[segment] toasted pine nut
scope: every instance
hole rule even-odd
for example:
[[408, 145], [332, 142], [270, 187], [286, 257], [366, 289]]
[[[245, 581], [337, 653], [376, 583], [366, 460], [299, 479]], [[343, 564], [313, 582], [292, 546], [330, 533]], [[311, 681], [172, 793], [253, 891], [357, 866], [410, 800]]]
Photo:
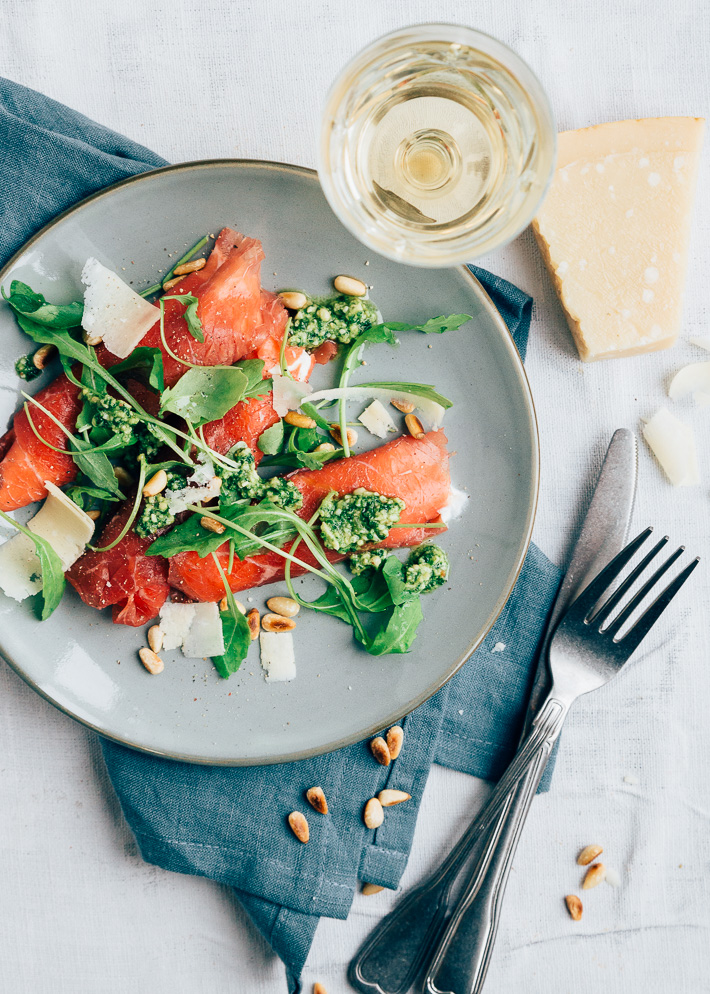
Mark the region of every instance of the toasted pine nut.
[[130, 473], [121, 466], [114, 466], [114, 474], [119, 485], [126, 487], [130, 487], [134, 481]]
[[254, 608], [246, 614], [251, 640], [255, 640], [259, 636], [260, 622], [260, 615], [258, 609]]
[[87, 512], [87, 516], [93, 520], [93, 521], [97, 521], [101, 514], [100, 510], [95, 509]]
[[320, 982], [316, 982], [313, 987], [313, 994], [328, 994], [326, 989]]
[[[340, 447], [342, 445], [342, 438], [339, 424], [332, 423], [330, 427], [330, 433]], [[349, 446], [353, 446], [356, 444], [358, 437], [357, 432], [353, 429], [347, 427], [347, 439]]]
[[588, 845], [582, 849], [577, 858], [577, 865], [585, 866], [593, 862], [603, 851], [603, 847], [596, 845]]
[[411, 413], [406, 415], [405, 419], [405, 423], [410, 435], [416, 439], [424, 438], [425, 433], [422, 424], [418, 417]]
[[[227, 612], [229, 605], [226, 595], [219, 601], [219, 608], [220, 612]], [[235, 604], [238, 610], [242, 615], [246, 615], [246, 608], [238, 599], [234, 598]]]
[[377, 762], [384, 766], [388, 766], [391, 760], [391, 756], [387, 745], [384, 739], [380, 736], [379, 736], [370, 741], [370, 748], [373, 755]]
[[378, 798], [383, 807], [391, 806], [405, 802], [411, 798], [410, 794], [400, 790], [392, 789], [384, 789], [378, 793]]
[[345, 275], [339, 275], [334, 280], [334, 287], [340, 293], [351, 296], [363, 297], [367, 292], [367, 285], [359, 279]]
[[281, 615], [272, 613], [266, 613], [261, 620], [262, 627], [265, 631], [279, 633], [290, 631], [296, 627], [296, 621], [291, 617], [285, 617]]
[[393, 726], [387, 733], [386, 740], [391, 759], [396, 759], [399, 755], [402, 749], [404, 733], [400, 726]]
[[147, 647], [142, 647], [139, 651], [139, 656], [142, 663], [146, 670], [152, 675], [156, 675], [162, 672], [164, 668], [164, 664], [161, 658], [151, 649]]
[[605, 879], [606, 873], [606, 868], [604, 864], [600, 863], [595, 863], [589, 867], [582, 883], [582, 889], [590, 889], [595, 887]]
[[168, 480], [167, 474], [164, 469], [160, 469], [152, 476], [144, 486], [142, 492], [144, 497], [154, 496], [160, 493], [166, 488]]
[[32, 356], [33, 366], [42, 371], [55, 355], [57, 351], [55, 346], [50, 344], [45, 344], [36, 350]]
[[172, 278], [163, 283], [162, 286], [163, 291], [167, 291], [171, 289], [177, 285], [181, 282], [181, 278], [180, 276]]
[[200, 519], [200, 523], [201, 527], [216, 534], [223, 534], [226, 529], [225, 525], [207, 516], [202, 516]]
[[382, 825], [384, 818], [384, 812], [380, 801], [376, 798], [371, 798], [366, 804], [363, 813], [363, 819], [367, 828], [374, 829]]
[[578, 921], [582, 918], [583, 906], [581, 901], [577, 895], [568, 895], [565, 897], [565, 901], [569, 914], [573, 920]]
[[99, 345], [103, 341], [102, 336], [92, 335], [85, 330], [82, 335], [84, 343], [88, 346], [95, 347]]
[[306, 306], [308, 299], [306, 295], [298, 291], [281, 291], [278, 295], [285, 307], [291, 310], [299, 310]]
[[292, 811], [288, 817], [288, 823], [296, 837], [303, 843], [309, 842], [309, 828], [308, 823], [304, 815], [298, 811]]
[[300, 605], [294, 600], [288, 597], [278, 596], [267, 599], [267, 606], [273, 612], [278, 615], [289, 618], [295, 617], [300, 612]]
[[295, 411], [290, 411], [284, 416], [284, 421], [289, 425], [300, 428], [311, 429], [316, 427], [316, 422], [311, 418]]
[[320, 443], [313, 451], [316, 453], [323, 452], [331, 452], [335, 451], [335, 446], [331, 443]]
[[390, 403], [394, 407], [401, 412], [405, 414], [412, 413], [415, 409], [415, 405], [410, 402], [402, 400], [393, 399]]
[[158, 653], [162, 649], [164, 638], [164, 633], [160, 626], [156, 624], [150, 627], [147, 634], [148, 643], [150, 648], [153, 652]]
[[373, 895], [380, 892], [385, 889], [383, 886], [377, 885], [370, 883], [364, 883], [362, 887], [361, 893], [366, 896]]
[[315, 810], [322, 814], [328, 814], [328, 805], [323, 791], [321, 787], [315, 786], [306, 791], [306, 797], [308, 801]]
[[204, 258], [199, 258], [175, 267], [173, 271], [174, 276], [181, 276], [204, 269], [207, 260]]

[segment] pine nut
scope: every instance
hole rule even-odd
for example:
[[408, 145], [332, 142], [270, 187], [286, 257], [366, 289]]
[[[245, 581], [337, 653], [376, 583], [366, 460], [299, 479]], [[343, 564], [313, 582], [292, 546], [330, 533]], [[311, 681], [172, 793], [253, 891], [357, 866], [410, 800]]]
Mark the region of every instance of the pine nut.
[[148, 643], [151, 650], [156, 653], [159, 653], [162, 648], [164, 639], [164, 632], [157, 624], [150, 627], [147, 634]]
[[[339, 424], [333, 423], [330, 427], [330, 434], [342, 448], [342, 439], [341, 430]], [[350, 428], [346, 429], [348, 443], [351, 447], [355, 445], [358, 439], [357, 432]]]
[[339, 275], [334, 280], [334, 287], [340, 293], [350, 296], [363, 297], [367, 292], [367, 285], [359, 279], [345, 275]]
[[380, 892], [384, 890], [384, 886], [377, 885], [370, 883], [364, 883], [362, 887], [361, 893], [366, 896], [373, 895]]
[[595, 887], [604, 880], [606, 873], [606, 868], [604, 864], [600, 863], [595, 863], [589, 867], [582, 883], [582, 889], [591, 889]]
[[306, 797], [308, 801], [315, 810], [322, 814], [328, 814], [328, 805], [323, 791], [321, 787], [317, 786], [318, 787], [313, 787], [306, 791]]
[[114, 474], [119, 485], [125, 487], [129, 487], [133, 484], [134, 480], [130, 473], [121, 466], [114, 466]]
[[42, 371], [55, 355], [57, 351], [55, 346], [50, 344], [45, 344], [36, 350], [32, 357], [33, 366]]
[[101, 344], [103, 340], [101, 336], [92, 335], [84, 330], [82, 337], [85, 345], [92, 347], [95, 347]]
[[583, 906], [581, 901], [577, 895], [568, 895], [565, 897], [565, 901], [569, 914], [573, 920], [578, 921], [582, 918]]
[[309, 841], [309, 825], [304, 815], [298, 811], [292, 811], [288, 817], [288, 822], [293, 832], [300, 841], [305, 844]]
[[422, 424], [418, 417], [411, 413], [406, 415], [405, 419], [405, 423], [410, 435], [416, 439], [424, 438], [425, 434]]
[[291, 310], [299, 310], [306, 306], [308, 302], [306, 295], [298, 291], [281, 291], [278, 295], [285, 307]]
[[163, 283], [162, 286], [163, 291], [167, 291], [171, 289], [177, 285], [181, 282], [181, 278], [180, 276], [172, 278]]
[[383, 807], [391, 806], [405, 802], [411, 798], [410, 794], [400, 790], [392, 789], [384, 789], [378, 793], [378, 799]]
[[156, 472], [144, 486], [142, 491], [143, 497], [149, 497], [154, 496], [160, 493], [166, 488], [168, 480], [167, 473], [162, 469]]
[[174, 276], [181, 276], [204, 269], [207, 260], [204, 258], [199, 258], [175, 267], [173, 271]]
[[316, 422], [311, 418], [295, 411], [289, 411], [284, 418], [285, 423], [298, 428], [311, 429], [316, 427]]
[[216, 534], [223, 534], [226, 530], [226, 526], [220, 522], [216, 521], [210, 517], [206, 516], [200, 517], [200, 524], [202, 528]]
[[320, 982], [316, 982], [313, 987], [313, 994], [328, 994], [326, 989]]
[[[219, 601], [219, 608], [220, 612], [226, 612], [229, 607], [229, 603], [226, 595]], [[246, 615], [246, 608], [238, 599], [234, 598], [234, 602], [238, 610], [242, 615]]]
[[577, 858], [577, 865], [586, 866], [594, 861], [603, 851], [603, 847], [596, 845], [588, 845], [582, 849]]
[[410, 402], [402, 400], [393, 399], [390, 403], [394, 407], [402, 413], [407, 414], [412, 413], [415, 409], [415, 405]]
[[281, 615], [272, 613], [266, 613], [261, 620], [262, 627], [265, 631], [279, 633], [290, 631], [296, 627], [296, 621], [290, 617], [285, 617]]
[[254, 608], [246, 614], [251, 640], [255, 640], [259, 636], [260, 622], [260, 615], [258, 609]]
[[152, 675], [156, 675], [162, 672], [164, 668], [164, 664], [161, 658], [151, 649], [147, 647], [142, 647], [139, 651], [139, 656], [142, 663], [146, 670]]
[[336, 447], [332, 444], [327, 442], [319, 444], [314, 450], [313, 449], [314, 453], [329, 452], [334, 452]]
[[377, 798], [371, 798], [366, 804], [363, 813], [363, 819], [365, 824], [368, 829], [375, 829], [381, 826], [384, 820], [384, 812], [381, 804]]
[[278, 596], [267, 599], [267, 607], [276, 614], [288, 618], [296, 617], [300, 610], [300, 605], [294, 600], [288, 597]]
[[384, 766], [388, 766], [391, 759], [391, 755], [384, 739], [380, 736], [379, 736], [370, 741], [370, 748], [373, 755], [377, 762]]
[[99, 510], [94, 509], [87, 512], [86, 513], [89, 518], [94, 521], [97, 521], [101, 514]]
[[386, 742], [392, 760], [396, 759], [399, 755], [402, 748], [404, 735], [403, 730], [400, 726], [394, 726], [387, 731]]

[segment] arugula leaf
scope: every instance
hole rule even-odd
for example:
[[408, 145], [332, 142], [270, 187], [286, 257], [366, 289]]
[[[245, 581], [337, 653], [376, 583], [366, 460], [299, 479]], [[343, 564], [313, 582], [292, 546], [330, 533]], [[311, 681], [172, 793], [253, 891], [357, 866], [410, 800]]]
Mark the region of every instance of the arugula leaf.
[[22, 313], [16, 311], [16, 319], [22, 331], [39, 344], [52, 344], [56, 346], [60, 354], [84, 363], [91, 363], [92, 357], [88, 347], [74, 339], [68, 329], [61, 326], [54, 328], [48, 325], [40, 324], [32, 320]]
[[281, 466], [293, 468], [303, 468], [315, 470], [322, 468], [325, 464], [333, 459], [341, 458], [344, 451], [340, 448], [333, 451], [315, 452], [308, 452], [296, 451], [291, 453], [283, 452], [270, 456], [264, 456], [259, 465], [264, 467], [275, 466]]
[[47, 303], [43, 295], [32, 290], [28, 285], [17, 280], [12, 280], [10, 288], [10, 295], [6, 294], [3, 287], [2, 295], [18, 316], [30, 315], [33, 322], [59, 329], [74, 328], [80, 326], [83, 313], [83, 301], [77, 301], [67, 305], [56, 305]]
[[93, 498], [98, 500], [115, 501], [119, 500], [119, 496], [107, 490], [80, 482], [67, 488], [66, 493], [69, 498], [81, 508], [85, 508], [85, 504], [84, 497]]
[[164, 301], [171, 300], [175, 300], [186, 305], [184, 315], [188, 330], [193, 337], [200, 343], [204, 343], [204, 335], [201, 321], [197, 313], [197, 309], [199, 301], [197, 297], [191, 294], [175, 294], [173, 295], [164, 295], [161, 299]]
[[372, 639], [364, 645], [369, 653], [376, 656], [393, 653], [406, 653], [410, 651], [412, 643], [416, 637], [416, 631], [423, 618], [419, 597], [405, 603], [394, 606], [383, 624]]
[[358, 383], [356, 388], [380, 388], [404, 392], [416, 395], [426, 399], [434, 401], [446, 409], [453, 407], [453, 402], [437, 392], [433, 385], [395, 381], [380, 381], [378, 382]]
[[65, 579], [61, 561], [57, 553], [46, 539], [20, 524], [4, 512], [0, 510], [0, 516], [33, 542], [39, 560], [42, 579], [42, 594], [43, 605], [41, 616], [42, 621], [46, 620], [53, 612], [61, 601], [65, 586]]
[[213, 663], [220, 677], [227, 679], [234, 673], [238, 671], [248, 652], [251, 640], [249, 628], [245, 617], [237, 610], [236, 615], [229, 611], [220, 613], [225, 648], [224, 655], [212, 657]]
[[[155, 539], [146, 551], [146, 555], [151, 556], [160, 555], [167, 559], [182, 552], [191, 551], [197, 552], [200, 557], [204, 558], [212, 552], [217, 550], [229, 540], [228, 536], [211, 532], [200, 526], [198, 515], [192, 515], [186, 520], [172, 528], [169, 532]], [[231, 519], [231, 514], [237, 506], [232, 505], [220, 511], [221, 516]]]
[[[289, 522], [284, 520], [282, 510], [269, 502], [264, 501], [251, 507], [248, 503], [227, 505], [219, 511], [220, 516], [253, 533], [254, 538], [232, 532], [231, 536], [234, 546], [234, 554], [242, 560], [262, 550], [262, 537], [280, 548], [296, 536], [296, 530]], [[208, 531], [201, 526], [197, 514], [192, 516], [155, 540], [146, 551], [146, 555], [158, 555], [169, 558], [181, 552], [194, 551], [202, 558], [214, 552], [229, 540], [229, 536]]]
[[93, 442], [72, 435], [69, 440], [71, 446], [74, 450], [72, 457], [78, 468], [98, 487], [116, 495], [119, 499], [124, 499], [116, 478], [113, 467], [105, 453], [101, 451], [95, 451]]
[[[369, 575], [364, 574], [353, 578], [351, 584], [356, 596], [355, 603], [357, 610], [372, 613], [381, 613], [393, 607], [393, 602], [387, 585], [382, 578], [379, 570]], [[337, 587], [330, 586], [316, 600], [308, 603], [308, 607], [333, 615], [350, 624], [351, 619]]]
[[330, 432], [331, 425], [319, 412], [314, 405], [305, 402], [301, 404], [301, 409], [307, 416], [312, 418], [316, 423], [318, 427], [327, 432]]
[[164, 389], [164, 373], [162, 352], [157, 348], [139, 346], [123, 361], [112, 366], [111, 371], [112, 375], [117, 376], [135, 369], [148, 371], [148, 383], [161, 394]]
[[285, 427], [283, 420], [279, 419], [274, 425], [264, 431], [258, 438], [257, 445], [260, 451], [265, 455], [274, 455], [279, 452], [284, 441]]
[[247, 382], [242, 400], [254, 397], [266, 396], [272, 389], [272, 379], [263, 379], [264, 360], [255, 359], [257, 360], [243, 360], [235, 364], [234, 368], [238, 368], [244, 373], [247, 378]]
[[416, 598], [417, 594], [407, 588], [404, 579], [404, 565], [394, 556], [388, 556], [381, 569], [381, 573], [389, 591], [392, 601], [396, 605], [403, 605]]
[[433, 317], [415, 329], [426, 334], [435, 333], [440, 334], [450, 330], [455, 330], [468, 321], [472, 319], [472, 316], [467, 314], [453, 314], [455, 315]]
[[175, 386], [164, 391], [161, 398], [161, 413], [171, 412], [196, 425], [220, 419], [243, 398], [248, 381], [245, 373], [237, 367], [190, 367]]

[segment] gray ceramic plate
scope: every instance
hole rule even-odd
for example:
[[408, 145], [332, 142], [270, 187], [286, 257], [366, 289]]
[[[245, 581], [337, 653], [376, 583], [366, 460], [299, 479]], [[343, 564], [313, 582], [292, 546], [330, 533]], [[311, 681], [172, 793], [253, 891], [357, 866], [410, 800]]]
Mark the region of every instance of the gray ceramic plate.
[[[59, 303], [79, 296], [78, 275], [87, 256], [95, 256], [141, 289], [169, 268], [171, 254], [228, 224], [262, 240], [266, 254], [261, 277], [266, 288], [302, 287], [315, 294], [330, 292], [330, 279], [341, 271], [365, 278], [385, 318], [412, 322], [443, 313], [469, 312], [474, 319], [458, 331], [439, 336], [405, 335], [399, 348], [372, 347], [368, 378], [431, 382], [455, 402], [444, 423], [453, 450], [452, 481], [471, 495], [465, 513], [440, 540], [452, 560], [450, 587], [425, 598], [425, 616], [411, 654], [373, 658], [357, 647], [344, 623], [302, 611], [296, 631], [298, 677], [292, 683], [266, 684], [254, 645], [242, 670], [228, 681], [219, 679], [210, 664], [165, 652], [166, 668], [159, 678], [149, 676], [136, 659], [145, 631], [112, 625], [109, 614], [88, 609], [71, 589], [49, 621], [39, 624], [28, 601], [19, 605], [0, 594], [0, 651], [24, 680], [58, 708], [106, 736], [149, 752], [195, 762], [254, 765], [306, 757], [356, 741], [391, 723], [431, 696], [462, 664], [487, 633], [509, 595], [526, 552], [534, 516], [538, 479], [538, 441], [533, 407], [522, 364], [502, 320], [475, 279], [465, 270], [411, 269], [370, 253], [341, 226], [327, 205], [313, 172], [290, 166], [248, 161], [215, 161], [175, 166], [133, 178], [86, 200], [44, 229], [13, 259], [0, 278], [23, 280]], [[0, 307], [2, 350], [0, 362], [0, 423], [4, 425], [18, 406], [19, 394], [12, 363], [28, 346], [5, 306]], [[331, 382], [333, 367], [318, 368], [318, 382]], [[318, 592], [318, 580], [306, 581], [302, 588], [307, 597]], [[266, 590], [252, 591], [253, 604], [263, 608]], [[268, 588], [268, 595], [283, 591], [279, 585]]]

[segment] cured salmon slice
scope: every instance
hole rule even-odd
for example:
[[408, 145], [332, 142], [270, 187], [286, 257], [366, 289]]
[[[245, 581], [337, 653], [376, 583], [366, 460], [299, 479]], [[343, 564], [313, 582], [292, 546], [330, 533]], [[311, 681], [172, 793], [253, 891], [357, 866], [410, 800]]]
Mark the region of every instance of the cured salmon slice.
[[[362, 488], [389, 496], [402, 498], [406, 505], [400, 519], [401, 523], [429, 523], [441, 521], [439, 511], [449, 502], [450, 480], [445, 434], [441, 430], [417, 439], [410, 436], [401, 436], [381, 447], [351, 458], [333, 461], [320, 470], [296, 472], [289, 477], [304, 495], [304, 506], [298, 513], [307, 520], [330, 491], [335, 491], [340, 495]], [[220, 600], [224, 589], [218, 569], [210, 556], [202, 560], [195, 552], [184, 552], [170, 559], [169, 582], [172, 587], [192, 599], [200, 601]], [[234, 592], [282, 580], [284, 576], [284, 558], [276, 553], [266, 552], [234, 563], [228, 577]], [[432, 535], [429, 530], [396, 528], [376, 547], [403, 547], [419, 544]], [[297, 557], [312, 565], [316, 564], [302, 542], [296, 552]], [[217, 552], [222, 566], [227, 572], [229, 556], [227, 543]], [[303, 567], [292, 564], [292, 577], [305, 573]], [[328, 556], [333, 562], [345, 557], [336, 553]]]
[[[144, 552], [154, 539], [142, 539], [131, 529], [114, 548], [103, 552], [86, 551], [66, 574], [67, 579], [77, 591], [84, 602], [98, 610], [112, 605], [114, 623], [139, 627], [157, 615], [168, 594], [168, 562], [160, 557], [147, 557]], [[131, 510], [132, 500], [128, 500], [117, 514], [107, 523], [97, 544], [103, 546], [110, 544], [121, 531]]]

